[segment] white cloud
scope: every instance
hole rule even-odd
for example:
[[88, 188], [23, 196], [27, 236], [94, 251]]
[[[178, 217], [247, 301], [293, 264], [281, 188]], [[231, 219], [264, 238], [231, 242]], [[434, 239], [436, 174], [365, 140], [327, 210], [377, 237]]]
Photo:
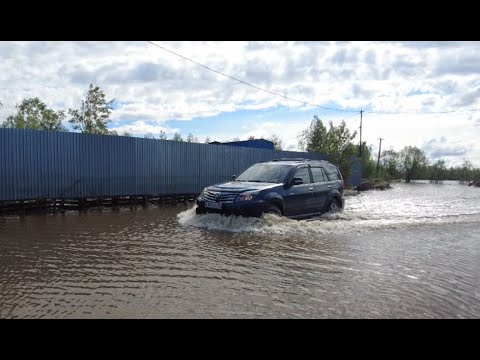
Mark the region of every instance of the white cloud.
[[438, 138], [434, 138], [427, 141], [422, 147], [423, 150], [432, 161], [437, 161], [435, 160], [442, 159], [449, 160], [453, 158], [457, 158], [457, 160], [462, 157], [465, 157], [468, 152], [475, 144], [471, 143], [466, 143], [460, 139], [452, 140], [454, 141], [449, 140], [444, 136]]
[[[139, 134], [144, 131], [156, 133], [161, 129], [170, 130], [169, 120], [188, 120], [244, 110], [267, 110], [281, 105], [298, 112], [298, 121], [265, 119], [245, 131], [242, 137], [250, 135], [266, 136], [273, 132], [285, 139], [289, 148], [296, 146], [296, 139], [290, 140], [308, 124], [311, 118], [302, 118], [302, 105], [241, 84], [162, 50], [145, 42], [0, 42], [0, 100], [4, 106], [0, 108], [0, 122], [15, 111], [15, 107], [23, 98], [37, 96], [53, 109], [66, 109], [79, 106], [91, 81], [104, 89], [107, 99], [116, 98], [121, 106], [112, 113], [115, 128]], [[438, 111], [480, 108], [480, 73], [477, 66], [480, 62], [480, 43], [474, 42], [162, 42], [158, 44], [220, 71], [286, 96], [330, 107], [339, 107], [379, 111]], [[468, 117], [465, 112], [442, 115], [383, 115], [365, 113], [364, 139], [375, 145], [377, 136], [385, 138], [386, 143], [397, 148], [407, 145], [421, 146], [430, 140], [445, 136], [449, 141], [475, 142], [480, 134], [479, 116]], [[465, 157], [480, 160], [480, 150], [475, 145], [467, 149]], [[335, 118], [343, 114], [331, 113], [328, 117]]]
[[126, 132], [136, 136], [143, 136], [150, 133], [157, 137], [158, 137], [161, 131], [165, 132], [167, 136], [173, 134], [179, 130], [175, 128], [170, 128], [162, 126], [156, 125], [148, 124], [143, 121], [136, 121], [128, 125], [115, 126], [111, 128], [119, 134]]

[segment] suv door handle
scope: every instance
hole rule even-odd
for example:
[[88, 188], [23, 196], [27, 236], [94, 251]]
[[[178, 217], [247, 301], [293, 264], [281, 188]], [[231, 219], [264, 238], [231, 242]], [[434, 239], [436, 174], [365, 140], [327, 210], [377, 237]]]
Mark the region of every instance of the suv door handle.
[[313, 192], [314, 189], [313, 188], [309, 188], [308, 190], [309, 192]]
[[331, 185], [328, 185], [327, 188], [331, 188]]

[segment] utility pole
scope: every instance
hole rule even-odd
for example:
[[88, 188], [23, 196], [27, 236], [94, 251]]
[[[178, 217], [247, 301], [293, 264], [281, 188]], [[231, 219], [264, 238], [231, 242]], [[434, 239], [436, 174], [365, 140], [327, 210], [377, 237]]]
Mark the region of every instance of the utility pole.
[[380, 140], [378, 156], [376, 172], [377, 176], [378, 179], [379, 173], [379, 164], [381, 152], [381, 146], [382, 140], [385, 140], [381, 138], [378, 139]]
[[363, 110], [361, 110], [360, 113], [361, 116], [360, 121], [360, 140], [359, 155], [361, 159], [362, 156], [362, 118]]

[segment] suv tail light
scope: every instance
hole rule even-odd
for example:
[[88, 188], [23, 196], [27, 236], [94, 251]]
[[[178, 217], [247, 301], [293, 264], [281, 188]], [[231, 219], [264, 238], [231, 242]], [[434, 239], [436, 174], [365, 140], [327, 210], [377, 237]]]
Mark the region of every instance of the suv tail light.
[[340, 182], [342, 186], [343, 188], [344, 186], [344, 180], [340, 180]]

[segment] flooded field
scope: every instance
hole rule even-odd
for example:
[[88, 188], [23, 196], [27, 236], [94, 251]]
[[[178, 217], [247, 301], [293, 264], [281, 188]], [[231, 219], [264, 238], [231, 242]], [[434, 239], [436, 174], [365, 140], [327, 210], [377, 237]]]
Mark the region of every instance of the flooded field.
[[0, 217], [0, 318], [480, 318], [480, 189], [452, 183], [441, 184], [395, 184], [392, 190], [367, 192], [346, 198], [345, 212], [304, 221], [291, 220], [270, 215], [262, 219], [225, 217], [214, 214], [195, 215], [193, 204], [131, 209], [92, 211], [82, 214], [77, 213]]

